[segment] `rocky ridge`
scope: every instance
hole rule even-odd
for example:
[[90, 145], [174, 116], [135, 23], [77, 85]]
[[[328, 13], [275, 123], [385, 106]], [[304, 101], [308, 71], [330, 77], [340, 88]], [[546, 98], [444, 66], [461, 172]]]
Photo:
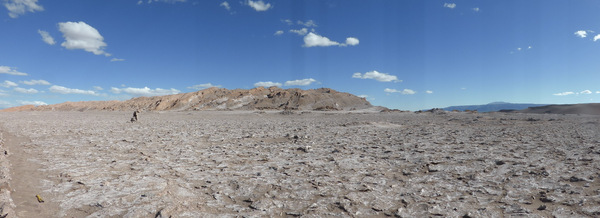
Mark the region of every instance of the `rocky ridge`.
[[348, 93], [340, 92], [327, 88], [313, 89], [309, 90], [295, 89], [283, 89], [276, 87], [247, 89], [239, 89], [231, 90], [213, 87], [195, 92], [163, 96], [145, 97], [139, 97], [124, 101], [102, 101], [68, 102], [52, 105], [46, 105], [34, 107], [30, 106], [24, 106], [13, 108], [9, 108], [1, 111], [82, 111], [93, 110], [116, 111], [144, 110], [147, 111], [183, 111], [206, 110], [349, 110], [364, 109], [373, 107], [367, 100]]

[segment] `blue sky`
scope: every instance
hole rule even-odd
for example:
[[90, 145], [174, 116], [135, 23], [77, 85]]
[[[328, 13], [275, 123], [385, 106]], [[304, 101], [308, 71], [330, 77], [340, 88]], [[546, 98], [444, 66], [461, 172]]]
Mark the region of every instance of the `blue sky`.
[[482, 104], [498, 101], [521, 103], [549, 103], [554, 104], [599, 102], [600, 98], [600, 1], [592, 0], [569, 1], [563, 0], [459, 0], [455, 1], [419, 0], [394, 1], [390, 0], [264, 0], [260, 1], [158, 0], [0, 0], [0, 108], [30, 104], [53, 104], [67, 101], [124, 100], [134, 97], [192, 92], [212, 86], [231, 89], [273, 85], [288, 88], [311, 89], [325, 87], [366, 97], [372, 104], [406, 110], [414, 110], [455, 105]]

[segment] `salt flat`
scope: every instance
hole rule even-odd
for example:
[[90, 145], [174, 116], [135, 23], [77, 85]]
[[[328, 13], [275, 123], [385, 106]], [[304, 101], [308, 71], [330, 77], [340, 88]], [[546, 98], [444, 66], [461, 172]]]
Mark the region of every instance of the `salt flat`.
[[[139, 122], [130, 123], [131, 112], [28, 112], [0, 113], [0, 125], [3, 135], [17, 138], [12, 145], [3, 144], [1, 149], [8, 150], [8, 160], [26, 160], [19, 163], [11, 162], [10, 175], [14, 181], [26, 177], [27, 186], [10, 183], [11, 195], [14, 200], [16, 214], [25, 217], [35, 213], [45, 213], [57, 217], [154, 217], [295, 216], [317, 217], [328, 216], [422, 217], [433, 216], [455, 217], [459, 216], [482, 217], [520, 216], [535, 217], [600, 217], [600, 116], [541, 114], [478, 114], [451, 112], [420, 113], [298, 112], [283, 114], [278, 112], [232, 111], [168, 112], [142, 112]], [[28, 187], [30, 193], [36, 186], [46, 202], [38, 203], [35, 196], [17, 188]]]

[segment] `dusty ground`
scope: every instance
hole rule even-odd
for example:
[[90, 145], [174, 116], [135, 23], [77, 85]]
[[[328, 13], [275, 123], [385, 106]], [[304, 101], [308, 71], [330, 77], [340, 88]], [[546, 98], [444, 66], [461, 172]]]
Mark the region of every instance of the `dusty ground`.
[[[525, 216], [532, 217], [599, 217], [600, 211], [600, 116], [512, 114], [426, 113], [331, 113], [319, 112], [287, 114], [232, 111], [228, 112], [188, 112], [142, 113], [138, 123], [128, 123], [131, 112], [30, 112], [0, 113], [0, 126], [4, 137], [12, 135], [11, 145], [2, 144], [10, 161], [11, 195], [16, 205], [15, 212], [24, 218], [36, 213], [58, 217], [148, 217], [267, 216], [346, 216], [455, 217], [461, 216], [480, 217]], [[35, 194], [40, 194], [46, 202], [38, 204]]]

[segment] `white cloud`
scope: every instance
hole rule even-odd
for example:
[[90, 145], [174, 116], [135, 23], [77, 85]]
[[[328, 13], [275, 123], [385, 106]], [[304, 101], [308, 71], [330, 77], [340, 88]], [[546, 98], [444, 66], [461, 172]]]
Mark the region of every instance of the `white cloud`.
[[30, 80], [28, 81], [21, 81], [19, 82], [27, 85], [49, 85], [51, 84], [47, 81], [43, 80]]
[[21, 76], [26, 76], [29, 74], [21, 72], [20, 72], [16, 70], [13, 68], [6, 66], [0, 66], [0, 74], [5, 74]]
[[270, 3], [266, 3], [266, 4], [261, 0], [256, 1], [248, 0], [247, 3], [247, 5], [253, 8], [254, 10], [259, 11], [266, 11], [273, 7], [272, 6]]
[[283, 22], [289, 25], [293, 25], [293, 23], [290, 19], [286, 19], [284, 20], [280, 20]]
[[140, 5], [144, 2], [140, 0], [136, 3], [139, 5]]
[[99, 86], [93, 86], [94, 89], [99, 91], [103, 90], [103, 88]]
[[424, 91], [428, 94], [433, 94], [433, 91], [428, 90]]
[[444, 3], [444, 7], [448, 8], [453, 9], [457, 6], [456, 5], [455, 3]]
[[113, 58], [109, 61], [114, 62], [126, 61], [124, 60], [126, 59], [115, 58]]
[[15, 87], [17, 88], [14, 88], [14, 91], [21, 93], [28, 94], [35, 94], [39, 92], [38, 90], [32, 88], [28, 89], [23, 88], [19, 87]]
[[282, 35], [284, 32], [285, 31], [279, 30], [275, 32], [274, 35]]
[[256, 87], [267, 87], [276, 86], [281, 87], [282, 85], [281, 83], [273, 82], [269, 81], [265, 82], [260, 81], [262, 82], [258, 82], [253, 85]]
[[225, 9], [229, 11], [231, 8], [228, 2], [226, 1], [223, 2], [219, 5], [225, 8]]
[[597, 91], [594, 93], [599, 94], [600, 94], [600, 91]]
[[124, 88], [119, 88], [111, 87], [111, 92], [116, 93], [114, 94], [124, 93], [129, 94], [135, 96], [153, 96], [166, 95], [179, 94], [181, 91], [172, 88], [170, 89], [160, 89], [162, 88], [151, 89], [147, 87], [141, 88], [134, 88], [130, 87]]
[[580, 92], [580, 94], [592, 94], [592, 91], [588, 90], [583, 90], [585, 91]]
[[17, 102], [21, 105], [33, 105], [37, 106], [44, 105], [48, 105], [47, 103], [40, 101], [24, 101], [18, 100]]
[[383, 92], [392, 93], [400, 93], [404, 95], [411, 95], [416, 94], [416, 91], [409, 89], [399, 90], [387, 88], [383, 90], [385, 91]]
[[14, 87], [18, 86], [17, 84], [11, 81], [6, 80], [2, 83], [0, 83], [0, 87], [11, 88], [9, 87]]
[[308, 33], [308, 29], [306, 28], [301, 28], [303, 29], [293, 30], [295, 29], [289, 30], [289, 31], [293, 33], [295, 33], [302, 36], [307, 34]]
[[49, 33], [45, 31], [39, 30], [38, 29], [38, 33], [42, 36], [42, 40], [46, 43], [50, 45], [54, 45], [56, 43], [53, 37], [49, 35]]
[[587, 37], [587, 32], [584, 30], [580, 30], [578, 31], [577, 31], [573, 34], [576, 35], [578, 37], [583, 38]]
[[472, 8], [473, 11], [478, 12], [480, 11], [480, 8], [476, 7], [477, 8]]
[[552, 95], [559, 96], [563, 96], [572, 95], [576, 93], [572, 92], [569, 91], [569, 92], [556, 93]]
[[356, 38], [352, 37], [348, 37], [346, 40], [346, 43], [344, 44], [354, 46], [359, 44], [359, 40]]
[[54, 93], [67, 94], [77, 94], [94, 95], [98, 95], [95, 91], [89, 90], [87, 90], [73, 89], [61, 86], [54, 85], [50, 87], [49, 90]]
[[[319, 47], [338, 46], [345, 46], [349, 45], [354, 46], [359, 44], [359, 40], [357, 38], [351, 37], [346, 38], [346, 42], [342, 44], [338, 42], [330, 40], [329, 38], [322, 36], [316, 34], [312, 32], [311, 32], [304, 36], [304, 47], [314, 47], [321, 46]], [[306, 29], [307, 28], [304, 28], [300, 30], [290, 30], [290, 32], [294, 32], [299, 34], [300, 35], [305, 34], [304, 32], [300, 32], [302, 31]]]
[[305, 22], [301, 21], [297, 21], [297, 24], [302, 25], [308, 27], [317, 27], [316, 23], [312, 20], [309, 20]]
[[82, 21], [78, 22], [63, 22], [59, 23], [59, 29], [63, 34], [65, 41], [60, 45], [68, 49], [81, 49], [86, 51], [91, 52], [97, 55], [101, 55], [110, 56], [110, 54], [105, 52], [104, 48], [108, 45], [103, 41], [104, 39], [96, 29]]
[[390, 75], [385, 73], [381, 73], [377, 71], [372, 71], [362, 74], [357, 72], [352, 75], [352, 78], [367, 79], [374, 79], [381, 82], [402, 82], [402, 80], [398, 80], [397, 76], [393, 75]]
[[37, 11], [43, 11], [44, 9], [43, 7], [37, 4], [37, 0], [5, 0], [5, 4], [4, 5], [7, 9], [11, 18], [16, 18], [20, 15], [22, 15], [26, 13], [27, 12], [31, 12], [33, 13]]
[[204, 83], [206, 84], [202, 84], [194, 85], [186, 88], [190, 89], [199, 90], [207, 88], [216, 87], [221, 87], [221, 85], [214, 85], [210, 83]]
[[303, 79], [299, 80], [287, 81], [285, 82], [284, 86], [307, 86], [315, 82], [318, 82], [315, 79], [311, 78], [307, 79]]
[[593, 40], [594, 42], [598, 40], [600, 40], [600, 34], [599, 34], [595, 36], [594, 36]]
[[322, 36], [316, 34], [311, 32], [312, 33], [308, 33], [304, 38], [304, 46], [307, 47], [311, 47], [320, 46], [325, 47], [329, 46], [340, 45], [340, 43], [333, 41], [332, 41], [326, 37]]

